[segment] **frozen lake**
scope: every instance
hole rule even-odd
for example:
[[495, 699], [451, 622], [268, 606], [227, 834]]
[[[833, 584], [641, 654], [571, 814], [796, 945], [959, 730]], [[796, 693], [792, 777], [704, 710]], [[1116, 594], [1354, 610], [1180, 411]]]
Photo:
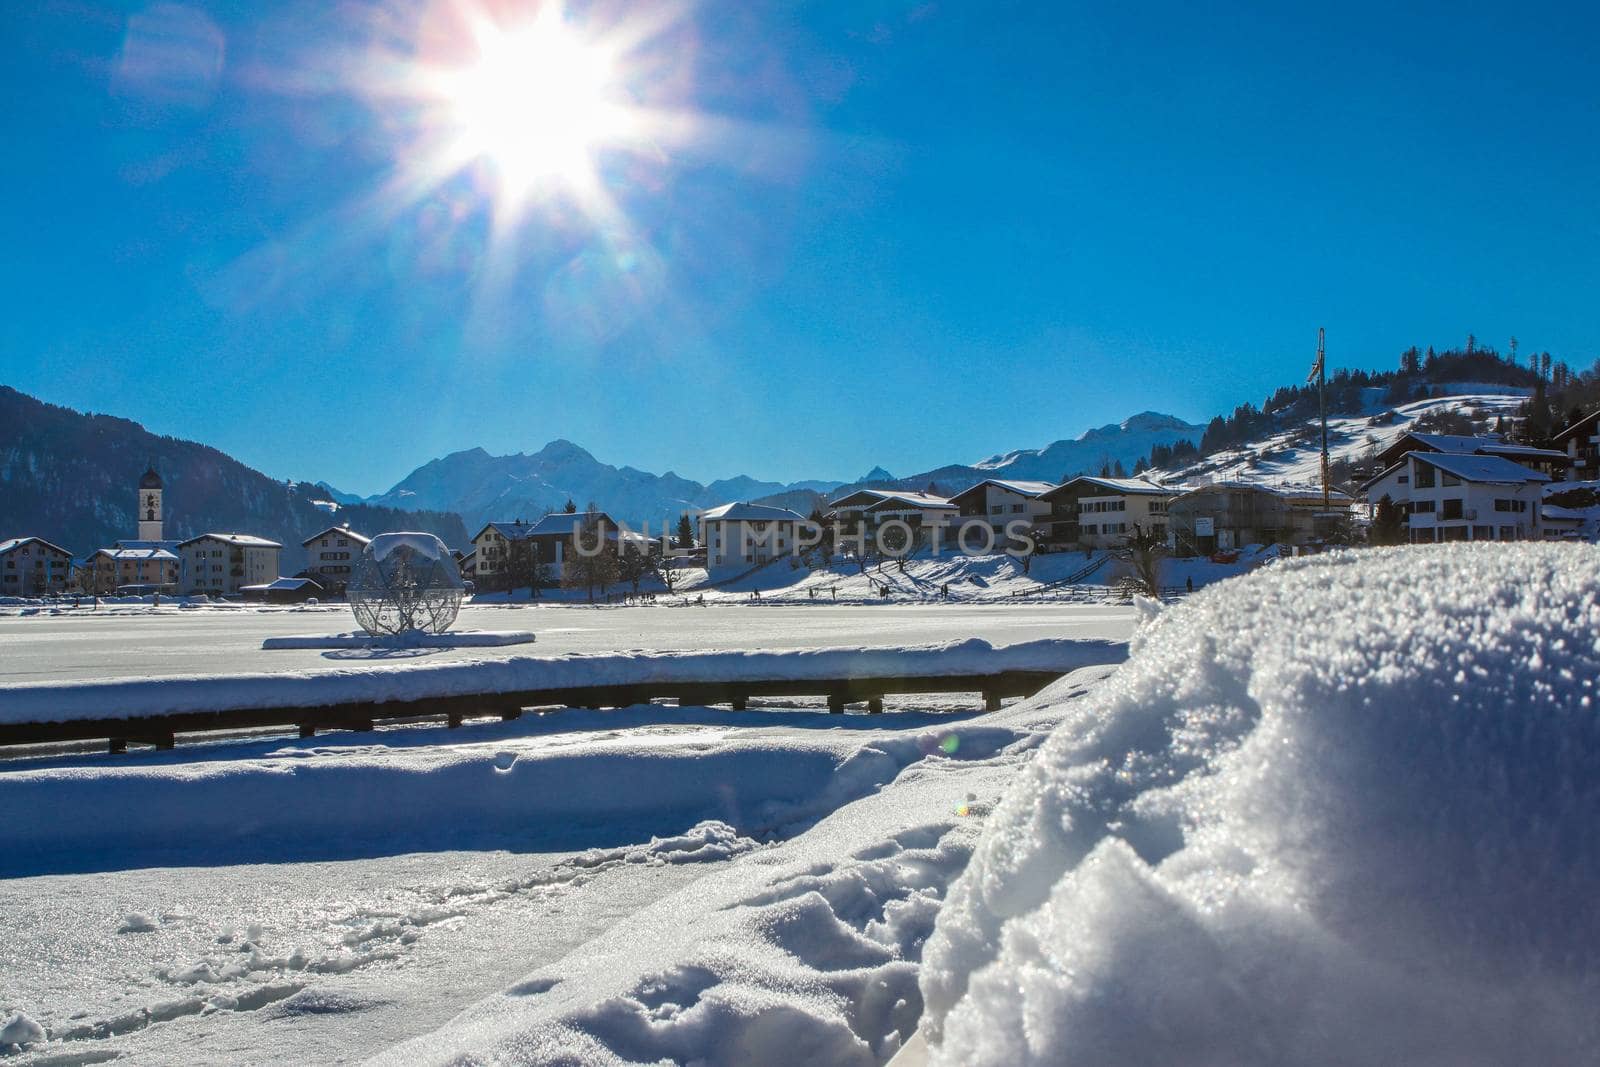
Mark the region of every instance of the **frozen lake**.
[[1131, 607], [1054, 603], [1025, 605], [757, 605], [596, 607], [567, 605], [468, 606], [462, 610], [457, 630], [531, 630], [538, 635], [534, 645], [376, 653], [352, 650], [262, 650], [261, 640], [274, 636], [347, 632], [355, 625], [343, 606], [307, 609], [82, 609], [53, 614], [0, 616], [0, 685], [111, 678], [338, 667], [383, 657], [412, 662], [647, 650], [772, 650], [844, 646], [900, 646], [979, 638], [998, 646], [1045, 638], [1093, 637], [1126, 640], [1134, 627]]

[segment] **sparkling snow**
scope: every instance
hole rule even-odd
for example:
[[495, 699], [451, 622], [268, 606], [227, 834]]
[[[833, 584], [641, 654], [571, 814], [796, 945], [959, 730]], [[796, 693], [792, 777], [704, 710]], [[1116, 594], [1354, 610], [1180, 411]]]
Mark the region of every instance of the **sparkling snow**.
[[1163, 611], [1136, 636], [1129, 663], [1068, 715], [1001, 804], [939, 918], [920, 979], [929, 1010], [923, 1021], [936, 1064], [1335, 1064], [1393, 1062], [1416, 1064], [1594, 1063], [1600, 1058], [1600, 928], [1592, 898], [1600, 877], [1600, 721], [1593, 698], [1600, 667], [1600, 561], [1591, 547], [1467, 545], [1372, 551], [1281, 564]]

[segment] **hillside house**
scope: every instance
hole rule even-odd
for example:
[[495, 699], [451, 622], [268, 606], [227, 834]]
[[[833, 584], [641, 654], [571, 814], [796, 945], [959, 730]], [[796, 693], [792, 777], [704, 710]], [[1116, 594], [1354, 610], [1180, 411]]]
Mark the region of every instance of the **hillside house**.
[[1114, 478], [1083, 475], [1073, 478], [1043, 494], [1042, 500], [1050, 510], [1044, 522], [1046, 543], [1054, 546], [1101, 549], [1119, 546], [1133, 533], [1135, 526], [1165, 539], [1167, 532], [1167, 507], [1178, 491], [1143, 478]]
[[309, 560], [304, 572], [316, 581], [319, 591], [310, 595], [342, 595], [351, 578], [353, 568], [371, 539], [351, 529], [347, 524], [327, 528], [301, 542]]
[[974, 522], [983, 523], [991, 529], [994, 545], [1005, 547], [1008, 525], [1019, 520], [1030, 530], [1048, 519], [1051, 509], [1044, 497], [1054, 486], [1049, 482], [987, 479], [951, 497], [950, 502], [958, 507], [960, 524], [964, 528]]
[[1548, 475], [1495, 455], [1430, 452], [1411, 452], [1363, 486], [1370, 512], [1385, 495], [1400, 508], [1407, 540], [1413, 543], [1478, 540], [1516, 541], [1542, 538], [1541, 503]]
[[877, 530], [890, 520], [901, 520], [911, 529], [915, 547], [929, 547], [937, 537], [941, 548], [954, 548], [952, 526], [961, 511], [950, 499], [923, 492], [859, 489], [830, 502], [828, 519], [839, 524], [843, 537], [866, 535], [869, 539], [868, 548], [876, 547]]
[[804, 517], [787, 509], [747, 503], [730, 503], [702, 511], [699, 516], [701, 535], [705, 545], [708, 574], [716, 580], [795, 553], [800, 526], [807, 521]]
[[0, 541], [0, 595], [30, 597], [63, 593], [71, 580], [72, 558], [68, 551], [41, 538], [29, 536]]
[[490, 522], [472, 539], [475, 562], [475, 585], [484, 590], [504, 589], [510, 578], [508, 568], [517, 546], [525, 544], [538, 562], [550, 568], [552, 579], [558, 581], [567, 560], [574, 552], [577, 537], [592, 529], [602, 530], [607, 542], [632, 544], [644, 550], [653, 549], [655, 542], [641, 534], [623, 531], [618, 523], [603, 511], [588, 512], [558, 512], [547, 514], [536, 522]]
[[1321, 486], [1276, 485], [1230, 480], [1192, 487], [1174, 497], [1168, 505], [1168, 544], [1178, 556], [1192, 556], [1234, 550], [1253, 544], [1303, 546], [1323, 542], [1349, 525], [1353, 500], [1343, 493], [1333, 491], [1325, 508]]
[[243, 586], [269, 584], [278, 577], [281, 544], [266, 539], [240, 533], [207, 533], [183, 542], [177, 547], [181, 565], [180, 591], [185, 594], [203, 594], [211, 596], [235, 596]]

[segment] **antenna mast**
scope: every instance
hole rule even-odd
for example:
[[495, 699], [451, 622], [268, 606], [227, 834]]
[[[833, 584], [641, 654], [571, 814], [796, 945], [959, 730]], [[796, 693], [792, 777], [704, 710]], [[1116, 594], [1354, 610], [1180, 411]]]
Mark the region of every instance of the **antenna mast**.
[[1316, 360], [1307, 379], [1308, 383], [1314, 380], [1318, 383], [1319, 410], [1321, 425], [1321, 473], [1324, 501], [1324, 514], [1331, 509], [1329, 448], [1328, 447], [1328, 428], [1325, 395], [1325, 330], [1319, 326]]

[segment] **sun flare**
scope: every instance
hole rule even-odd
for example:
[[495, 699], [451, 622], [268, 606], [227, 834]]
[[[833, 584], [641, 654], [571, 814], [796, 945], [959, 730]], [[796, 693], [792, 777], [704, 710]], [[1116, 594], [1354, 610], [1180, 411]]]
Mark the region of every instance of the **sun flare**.
[[521, 26], [504, 26], [485, 21], [473, 27], [476, 56], [461, 68], [440, 72], [436, 84], [452, 136], [450, 155], [461, 165], [482, 161], [493, 167], [502, 195], [517, 200], [558, 186], [581, 194], [595, 187], [600, 151], [630, 135], [630, 114], [615, 58], [601, 42], [587, 40], [565, 21], [558, 6], [548, 4], [535, 19]]

